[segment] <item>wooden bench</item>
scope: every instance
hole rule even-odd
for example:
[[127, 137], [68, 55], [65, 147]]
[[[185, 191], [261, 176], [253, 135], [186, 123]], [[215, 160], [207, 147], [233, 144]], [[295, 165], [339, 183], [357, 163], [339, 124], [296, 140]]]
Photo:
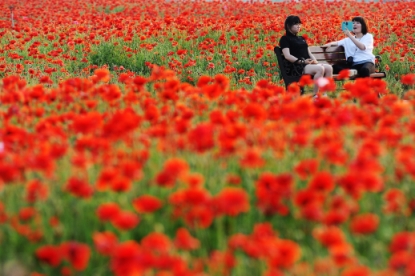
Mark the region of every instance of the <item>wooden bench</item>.
[[[343, 46], [334, 46], [325, 48], [318, 46], [310, 46], [310, 50], [319, 63], [324, 63], [332, 65], [337, 64], [346, 64], [346, 59], [345, 54]], [[282, 50], [278, 45], [274, 49], [275, 54], [276, 54], [281, 75], [287, 88], [290, 83], [297, 82], [301, 79], [301, 75], [297, 76], [292, 76], [287, 74], [287, 70], [284, 66], [284, 58]], [[385, 78], [387, 73], [383, 72], [375, 72], [370, 75], [371, 78]], [[375, 67], [379, 70], [381, 63], [381, 56], [376, 56], [376, 62]], [[337, 74], [332, 76], [335, 81], [344, 81], [343, 79], [339, 79]], [[349, 78], [349, 80], [353, 80], [359, 77], [358, 75], [354, 75]]]

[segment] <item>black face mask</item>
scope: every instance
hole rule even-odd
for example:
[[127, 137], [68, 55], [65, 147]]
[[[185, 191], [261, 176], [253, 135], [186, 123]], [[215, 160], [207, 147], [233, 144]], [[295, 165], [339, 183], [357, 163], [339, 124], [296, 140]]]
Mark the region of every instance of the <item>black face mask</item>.
[[351, 56], [347, 58], [347, 62], [346, 62], [349, 67], [351, 67], [353, 64], [353, 57]]

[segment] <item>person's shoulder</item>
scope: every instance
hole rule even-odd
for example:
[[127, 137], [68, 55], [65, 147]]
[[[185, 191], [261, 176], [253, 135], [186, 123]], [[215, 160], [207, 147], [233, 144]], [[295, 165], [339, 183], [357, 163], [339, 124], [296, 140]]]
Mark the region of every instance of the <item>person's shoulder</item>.
[[281, 35], [280, 41], [283, 40], [285, 40], [289, 38], [285, 35], [283, 35], [282, 37]]
[[282, 42], [284, 44], [289, 43], [289, 38], [285, 35], [283, 35], [280, 39], [280, 46]]
[[373, 34], [369, 33], [367, 33], [364, 35], [368, 38], [366, 39], [373, 39]]

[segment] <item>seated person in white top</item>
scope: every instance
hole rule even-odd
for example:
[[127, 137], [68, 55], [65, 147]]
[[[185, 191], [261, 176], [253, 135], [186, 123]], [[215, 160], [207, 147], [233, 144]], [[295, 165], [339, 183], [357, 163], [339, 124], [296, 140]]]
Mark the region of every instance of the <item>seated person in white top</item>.
[[348, 37], [335, 42], [327, 43], [321, 47], [339, 46], [343, 46], [345, 50], [345, 54], [347, 61], [347, 65], [333, 65], [333, 73], [338, 74], [341, 70], [346, 69], [354, 69], [358, 71], [358, 77], [369, 77], [371, 73], [375, 73], [375, 57], [372, 52], [374, 47], [374, 42], [372, 34], [368, 33], [368, 29], [365, 20], [361, 17], [355, 17], [352, 19], [353, 25], [353, 29], [354, 37], [347, 29], [342, 32]]

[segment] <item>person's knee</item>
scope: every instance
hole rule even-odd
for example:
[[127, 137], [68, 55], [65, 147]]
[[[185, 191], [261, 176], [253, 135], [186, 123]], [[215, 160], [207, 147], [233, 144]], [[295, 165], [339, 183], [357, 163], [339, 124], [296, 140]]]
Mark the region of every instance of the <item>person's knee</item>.
[[316, 70], [316, 75], [320, 75], [320, 76], [324, 75], [325, 69], [323, 66], [317, 66], [315, 70]]
[[359, 73], [360, 77], [368, 77], [370, 76], [370, 72], [369, 68], [364, 67], [362, 68], [361, 68]]
[[333, 72], [333, 67], [331, 66], [324, 66], [326, 76], [328, 74], [332, 74]]

